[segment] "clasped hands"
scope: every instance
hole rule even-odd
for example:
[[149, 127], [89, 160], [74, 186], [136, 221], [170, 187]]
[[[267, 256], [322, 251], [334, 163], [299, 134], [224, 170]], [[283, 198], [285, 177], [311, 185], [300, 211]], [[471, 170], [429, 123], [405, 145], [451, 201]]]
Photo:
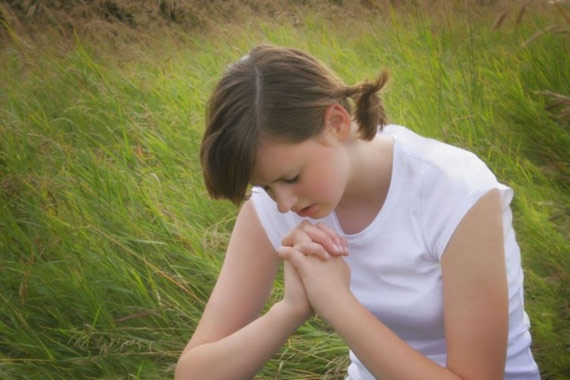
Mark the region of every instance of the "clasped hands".
[[307, 221], [304, 221], [286, 235], [282, 241], [282, 245], [277, 251], [278, 256], [284, 260], [285, 292], [283, 302], [294, 308], [303, 322], [315, 312], [326, 319], [339, 305], [347, 297], [353, 296], [349, 289], [350, 278], [350, 269], [342, 257], [348, 254], [347, 240], [340, 237], [331, 229], [321, 222], [314, 225]]

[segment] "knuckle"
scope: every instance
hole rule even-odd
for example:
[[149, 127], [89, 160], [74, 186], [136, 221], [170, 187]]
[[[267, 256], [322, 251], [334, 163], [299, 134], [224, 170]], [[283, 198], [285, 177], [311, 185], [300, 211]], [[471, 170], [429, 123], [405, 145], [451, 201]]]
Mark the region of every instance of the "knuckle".
[[291, 240], [293, 237], [292, 233], [290, 232], [289, 231], [283, 238], [281, 242], [282, 245], [288, 245]]
[[322, 222], [318, 222], [317, 227], [318, 225], [318, 228], [328, 233], [333, 233], [334, 235], [334, 231], [328, 226], [324, 223]]

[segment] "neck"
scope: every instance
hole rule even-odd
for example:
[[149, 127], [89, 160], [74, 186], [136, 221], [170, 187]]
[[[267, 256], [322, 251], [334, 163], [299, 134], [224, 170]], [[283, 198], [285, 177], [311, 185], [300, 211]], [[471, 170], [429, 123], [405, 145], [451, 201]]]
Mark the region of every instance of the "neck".
[[390, 136], [376, 135], [372, 141], [365, 141], [355, 137], [346, 143], [351, 165], [350, 170], [351, 174], [349, 178], [341, 201], [337, 207], [337, 211], [349, 209], [362, 209], [371, 208], [379, 210], [382, 206], [386, 197], [390, 184], [392, 173], [392, 162], [393, 140]]

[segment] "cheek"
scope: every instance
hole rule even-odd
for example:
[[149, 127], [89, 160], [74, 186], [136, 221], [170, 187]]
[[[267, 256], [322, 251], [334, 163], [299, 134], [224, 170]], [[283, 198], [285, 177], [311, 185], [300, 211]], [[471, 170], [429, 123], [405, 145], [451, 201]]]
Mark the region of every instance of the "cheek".
[[317, 174], [312, 182], [311, 187], [309, 191], [322, 196], [335, 198], [339, 195], [336, 193], [342, 192], [343, 185], [341, 176], [339, 171], [331, 168], [321, 168]]
[[311, 166], [310, 181], [306, 188], [307, 192], [326, 198], [331, 201], [341, 196], [346, 184], [346, 161], [343, 156], [339, 155], [337, 151], [320, 152], [320, 154], [313, 159], [320, 163], [312, 167]]
[[320, 176], [313, 181], [309, 190], [313, 193], [318, 194], [325, 194], [329, 191], [331, 190], [332, 184], [321, 174]]

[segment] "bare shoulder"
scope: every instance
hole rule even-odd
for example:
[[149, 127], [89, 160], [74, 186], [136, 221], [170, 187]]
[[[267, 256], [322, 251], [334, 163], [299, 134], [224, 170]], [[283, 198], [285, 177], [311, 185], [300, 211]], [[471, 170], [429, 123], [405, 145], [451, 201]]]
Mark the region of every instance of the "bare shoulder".
[[500, 194], [497, 189], [493, 189], [484, 194], [470, 209], [463, 218], [452, 236], [444, 254], [444, 260], [448, 253], [459, 250], [456, 248], [475, 243], [482, 243], [479, 239], [483, 237], [487, 239], [500, 239], [502, 243], [503, 236], [502, 225], [502, 208]]
[[502, 223], [502, 207], [498, 190], [491, 190], [480, 198], [476, 204], [467, 212], [454, 233], [445, 251], [442, 261], [445, 326], [448, 351], [447, 367], [464, 378], [500, 379], [503, 375], [506, 355], [508, 328], [508, 301]]
[[226, 254], [221, 271], [198, 326], [185, 350], [189, 349], [198, 345], [218, 340], [236, 331], [258, 317], [267, 299], [280, 264], [279, 260], [257, 216], [252, 200], [248, 200], [241, 208], [231, 235]]

